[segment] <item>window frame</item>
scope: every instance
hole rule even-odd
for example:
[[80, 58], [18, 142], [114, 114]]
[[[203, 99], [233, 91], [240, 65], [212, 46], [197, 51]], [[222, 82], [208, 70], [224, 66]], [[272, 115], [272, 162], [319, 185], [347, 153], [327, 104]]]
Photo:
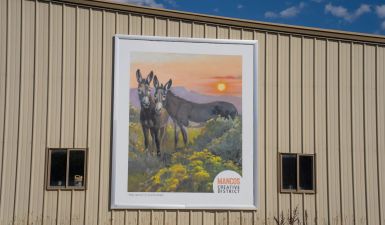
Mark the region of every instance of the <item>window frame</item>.
[[[278, 162], [278, 174], [279, 172], [278, 181], [278, 188], [280, 193], [289, 193], [316, 194], [316, 188], [317, 190], [316, 183], [316, 154], [312, 154], [292, 153], [279, 153]], [[297, 188], [295, 189], [284, 189], [282, 185], [283, 185], [282, 178], [283, 180], [282, 168], [282, 164], [283, 156], [285, 155], [292, 155], [296, 156], [297, 163], [296, 168], [297, 178], [296, 183], [297, 181]], [[309, 156], [312, 158], [313, 166], [313, 189], [311, 190], [301, 189], [300, 186], [300, 163], [299, 161], [301, 156]]]
[[[87, 174], [88, 170], [88, 148], [47, 148], [46, 151], [46, 165], [45, 186], [47, 191], [64, 190], [69, 190], [67, 191], [76, 190], [87, 190], [88, 178]], [[66, 179], [65, 186], [52, 186], [50, 185], [51, 161], [52, 151], [62, 150], [66, 151]], [[69, 162], [70, 152], [73, 151], [83, 151], [84, 153], [84, 168], [83, 185], [82, 187], [72, 186], [68, 186], [69, 180]]]

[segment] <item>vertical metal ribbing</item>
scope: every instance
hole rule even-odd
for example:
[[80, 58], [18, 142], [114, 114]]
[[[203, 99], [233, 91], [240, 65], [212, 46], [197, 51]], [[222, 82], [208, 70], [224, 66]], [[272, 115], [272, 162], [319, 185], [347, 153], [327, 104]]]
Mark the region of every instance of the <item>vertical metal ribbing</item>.
[[19, 64], [19, 80], [18, 101], [18, 108], [17, 124], [17, 128], [16, 149], [16, 158], [15, 165], [16, 163], [15, 169], [14, 186], [13, 209], [12, 215], [13, 221], [17, 221], [15, 219], [16, 203], [18, 187], [17, 181], [18, 179], [19, 167], [18, 163], [19, 159], [20, 133], [20, 127], [21, 109], [20, 111], [21, 105], [22, 83], [23, 65], [22, 67], [23, 61], [23, 8], [23, 1], [20, 0], [20, 17], [21, 15], [20, 22], [20, 38], [19, 43], [20, 47]]
[[36, 33], [37, 27], [37, 15], [38, 17], [37, 10], [37, 1], [35, 1], [34, 8], [34, 37], [34, 57], [33, 62], [34, 70], [33, 68], [34, 73], [33, 78], [33, 90], [32, 111], [32, 139], [31, 146], [30, 151], [31, 149], [30, 167], [30, 171], [29, 175], [30, 177], [29, 184], [28, 203], [27, 214], [28, 212], [27, 220], [27, 224], [30, 224], [30, 220], [31, 208], [31, 198], [32, 180], [33, 174], [34, 150], [33, 152], [34, 146], [33, 148], [34, 144], [35, 133], [33, 132], [34, 128], [35, 120], [35, 88], [37, 69], [36, 63], [37, 55], [36, 51], [37, 47], [37, 31]]
[[366, 224], [369, 225], [368, 222], [368, 196], [367, 189], [368, 191], [367, 184], [367, 164], [366, 159], [367, 161], [367, 155], [366, 150], [367, 152], [366, 143], [366, 114], [365, 103], [366, 105], [365, 96], [365, 89], [366, 91], [365, 84], [366, 84], [365, 79], [365, 54], [366, 44], [363, 44], [362, 62], [363, 68], [362, 73], [363, 84], [362, 82], [363, 92], [363, 129], [364, 153], [364, 171], [365, 191], [365, 208], [366, 220]]
[[329, 41], [328, 39], [326, 40], [325, 53], [325, 101], [325, 105], [326, 117], [325, 115], [326, 121], [326, 166], [327, 174], [326, 172], [327, 178], [327, 199], [328, 223], [330, 224], [332, 223], [332, 219], [330, 216], [330, 197], [329, 178], [330, 178], [329, 173], [329, 152], [328, 140], [329, 142], [328, 133], [328, 127], [329, 129], [328, 122], [328, 96], [328, 74], [329, 76], [328, 67], [328, 53]]
[[378, 53], [378, 45], [376, 45], [375, 48], [375, 111], [376, 131], [376, 148], [377, 168], [377, 180], [378, 188], [377, 186], [378, 194], [378, 201], [379, 219], [380, 225], [382, 225], [381, 205], [381, 197], [382, 191], [381, 193], [380, 177], [380, 173], [379, 146], [379, 137], [378, 132], [379, 134], [378, 117], [378, 94], [377, 96], [378, 88]]
[[351, 143], [352, 149], [351, 147], [351, 152], [352, 168], [351, 166], [352, 172], [352, 178], [353, 186], [352, 184], [353, 198], [353, 213], [354, 219], [353, 217], [354, 224], [356, 223], [356, 219], [355, 200], [355, 186], [354, 163], [354, 154], [353, 129], [354, 131], [353, 122], [353, 52], [354, 54], [353, 47], [353, 42], [350, 42], [350, 53], [351, 51], [350, 60], [350, 100], [351, 128]]
[[[315, 170], [314, 172], [315, 176], [313, 179], [316, 181], [317, 181], [317, 176], [316, 163], [317, 158], [316, 157], [317, 153], [316, 142], [316, 112], [315, 114], [316, 109], [315, 105], [316, 101], [316, 97], [315, 99], [316, 93], [316, 87], [315, 83], [316, 83], [315, 79], [316, 67], [316, 60], [315, 62], [316, 54], [316, 38], [313, 38], [313, 85], [313, 130], [313, 141], [314, 139], [313, 146], [315, 158], [315, 161], [313, 165], [313, 166]], [[315, 195], [315, 224], [318, 225], [318, 205], [317, 198]], [[317, 194], [317, 182], [314, 182], [314, 188], [316, 191]]]

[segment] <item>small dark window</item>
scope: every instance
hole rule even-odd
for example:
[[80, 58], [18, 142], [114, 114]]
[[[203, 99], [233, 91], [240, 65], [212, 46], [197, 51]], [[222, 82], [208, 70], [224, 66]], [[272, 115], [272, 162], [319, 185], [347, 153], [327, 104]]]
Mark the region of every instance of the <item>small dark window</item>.
[[296, 155], [291, 155], [287, 154], [289, 155], [282, 155], [282, 188], [285, 189], [292, 190], [296, 190], [297, 188], [297, 159]]
[[47, 185], [47, 189], [85, 189], [85, 185], [86, 165], [86, 149], [48, 149], [48, 166]]
[[314, 181], [313, 174], [313, 156], [299, 156], [299, 176], [300, 174], [299, 181], [299, 188], [303, 190], [313, 190], [313, 179]]
[[50, 181], [50, 186], [58, 186], [65, 187], [66, 183], [66, 175], [67, 155], [67, 151], [63, 150], [57, 150], [51, 152], [51, 156]]
[[280, 154], [280, 188], [281, 192], [299, 192], [314, 193], [315, 191], [314, 159], [314, 155], [294, 154]]

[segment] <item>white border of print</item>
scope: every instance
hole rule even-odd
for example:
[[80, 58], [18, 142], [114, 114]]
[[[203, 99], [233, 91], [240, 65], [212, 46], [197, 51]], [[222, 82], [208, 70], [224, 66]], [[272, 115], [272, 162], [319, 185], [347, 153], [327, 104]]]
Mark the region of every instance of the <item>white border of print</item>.
[[[258, 110], [257, 93], [258, 82], [257, 69], [257, 61], [258, 45], [257, 41], [179, 38], [157, 37], [125, 35], [115, 35], [114, 40], [115, 49], [114, 68], [113, 129], [112, 144], [113, 149], [112, 164], [111, 195], [111, 209], [118, 209], [130, 208], [135, 209], [237, 209], [252, 210], [258, 208], [258, 186], [257, 127]], [[150, 52], [162, 52], [188, 54], [235, 55], [242, 55], [242, 183], [239, 195], [208, 193], [151, 192], [127, 192], [128, 168], [129, 106], [130, 68], [130, 52]]]

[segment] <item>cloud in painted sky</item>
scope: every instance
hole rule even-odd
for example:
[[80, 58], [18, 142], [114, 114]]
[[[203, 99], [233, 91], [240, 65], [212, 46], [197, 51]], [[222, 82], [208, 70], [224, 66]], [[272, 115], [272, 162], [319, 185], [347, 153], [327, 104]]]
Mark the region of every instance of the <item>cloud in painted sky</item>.
[[381, 24], [381, 29], [384, 30], [385, 30], [385, 22], [384, 20]]
[[301, 3], [295, 6], [292, 6], [283, 10], [278, 13], [277, 12], [269, 11], [265, 12], [264, 16], [267, 18], [291, 18], [296, 16], [302, 11], [305, 6], [305, 4], [306, 3], [302, 2]]
[[154, 0], [113, 0], [116, 2], [126, 3], [142, 6], [146, 6], [160, 8], [164, 8], [163, 4], [159, 3], [158, 3]]
[[237, 9], [242, 9], [244, 6], [242, 4], [238, 4], [237, 7]]
[[349, 12], [345, 7], [341, 6], [335, 6], [330, 3], [329, 2], [326, 6], [325, 4], [325, 10], [324, 10], [326, 14], [330, 13], [332, 15], [336, 17], [344, 19], [346, 21], [351, 22], [355, 20], [364, 14], [367, 13], [371, 12], [371, 8], [369, 5], [365, 4], [363, 4], [353, 12]]

